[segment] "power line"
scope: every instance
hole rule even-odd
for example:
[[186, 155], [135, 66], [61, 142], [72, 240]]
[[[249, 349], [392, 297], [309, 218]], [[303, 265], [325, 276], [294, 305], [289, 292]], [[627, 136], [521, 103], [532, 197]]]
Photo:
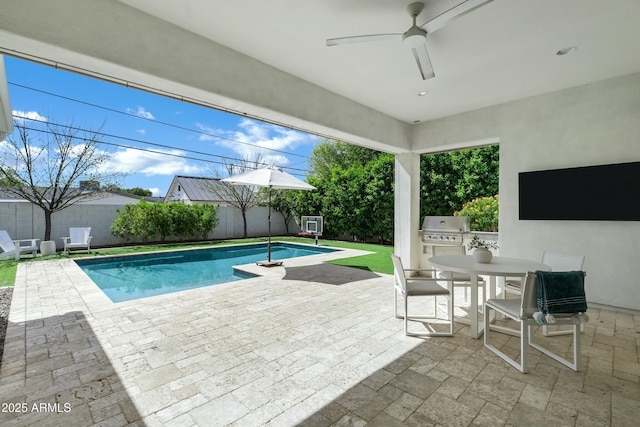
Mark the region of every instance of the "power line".
[[[182, 130], [199, 134], [202, 134], [216, 138], [240, 144], [248, 145], [252, 147], [257, 147], [250, 143], [218, 135], [210, 132], [192, 129], [174, 124], [153, 119], [122, 111], [81, 100], [54, 93], [12, 82], [7, 82], [11, 85], [37, 92], [50, 96], [59, 98], [115, 113], [132, 117], [160, 124]], [[283, 150], [263, 147], [259, 147], [260, 149], [267, 150], [301, 158], [309, 159], [310, 157], [299, 154], [287, 152]]]
[[[205, 163], [209, 163], [227, 166], [227, 163], [221, 161], [209, 160], [178, 154], [149, 149], [114, 143], [115, 142], [99, 141], [93, 140], [81, 137], [76, 137], [74, 138], [83, 141], [91, 141], [99, 144], [112, 146], [129, 149], [161, 155], [197, 161]], [[22, 126], [24, 129], [52, 135], [58, 135], [57, 133], [51, 130]], [[86, 132], [90, 132], [96, 135], [108, 136], [108, 134], [83, 129], [70, 126], [56, 124], [56, 126], [65, 127], [76, 130], [80, 130]], [[297, 170], [307, 172], [306, 170], [294, 168], [280, 167], [284, 169]], [[226, 157], [214, 155], [206, 153], [199, 153], [210, 156], [227, 158]], [[301, 177], [306, 177], [306, 175], [292, 172], [292, 174]], [[257, 167], [246, 166], [248, 168], [257, 169]], [[116, 138], [128, 139], [128, 138], [113, 136]], [[176, 150], [189, 151], [176, 148]], [[34, 121], [40, 121], [33, 119], [28, 119]], [[238, 160], [242, 161], [242, 159], [234, 159]]]
[[[126, 137], [81, 128], [69, 125], [51, 122], [39, 119], [35, 119], [23, 116], [14, 115], [14, 117], [65, 128], [78, 131], [88, 132], [105, 137], [129, 141], [168, 149], [177, 150], [190, 153], [224, 159], [231, 161], [242, 162], [244, 159], [230, 157], [193, 150], [175, 147], [167, 145]], [[211, 163], [225, 165], [228, 163], [216, 161], [200, 159], [182, 155], [153, 150], [144, 149], [128, 145], [112, 143], [103, 141], [97, 141], [98, 143], [103, 144], [149, 152], [158, 154], [184, 158], [185, 159], [196, 160]], [[276, 165], [280, 168], [307, 173], [309, 170], [297, 168], [280, 166]], [[25, 128], [27, 129], [50, 134], [55, 134], [54, 132], [35, 128]], [[296, 175], [302, 176], [300, 173]]]

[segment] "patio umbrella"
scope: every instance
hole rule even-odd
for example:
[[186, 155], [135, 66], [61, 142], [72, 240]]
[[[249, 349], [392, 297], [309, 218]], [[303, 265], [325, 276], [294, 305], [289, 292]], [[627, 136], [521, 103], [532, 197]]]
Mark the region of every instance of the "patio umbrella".
[[281, 189], [312, 190], [316, 188], [290, 174], [284, 172], [279, 168], [273, 166], [269, 166], [264, 168], [258, 169], [220, 180], [223, 182], [235, 185], [240, 185], [266, 187], [268, 188], [269, 200], [268, 205], [269, 209], [268, 228], [268, 257], [267, 262], [259, 262], [258, 265], [268, 266], [281, 265], [283, 261], [271, 261], [271, 193], [272, 189]]

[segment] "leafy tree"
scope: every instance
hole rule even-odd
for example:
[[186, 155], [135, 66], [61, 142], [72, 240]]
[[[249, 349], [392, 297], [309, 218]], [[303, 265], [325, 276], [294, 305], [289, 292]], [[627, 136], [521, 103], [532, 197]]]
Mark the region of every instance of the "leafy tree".
[[365, 206], [363, 213], [364, 216], [371, 219], [370, 223], [366, 225], [366, 229], [370, 230], [371, 236], [377, 236], [380, 242], [383, 243], [392, 241], [393, 235], [394, 209], [394, 187], [395, 159], [393, 155], [389, 154], [384, 154], [367, 164], [366, 169]]
[[[293, 216], [290, 203], [291, 199], [286, 196], [288, 192], [289, 193], [296, 190], [272, 190], [271, 203], [272, 209], [281, 214], [283, 218], [285, 226], [286, 234], [289, 234], [289, 223]], [[263, 198], [267, 199], [269, 197], [262, 195]]]
[[309, 161], [310, 169], [310, 176], [322, 179], [330, 179], [334, 168], [341, 170], [347, 169], [354, 164], [364, 165], [378, 157], [381, 153], [375, 150], [328, 139], [324, 139], [315, 146], [311, 157]]
[[15, 120], [14, 131], [8, 138], [3, 151], [0, 166], [0, 181], [7, 190], [20, 197], [29, 201], [43, 210], [45, 219], [45, 233], [44, 240], [51, 240], [51, 219], [52, 215], [80, 201], [94, 196], [93, 191], [84, 191], [77, 186], [81, 180], [99, 182], [108, 184], [116, 182], [125, 174], [102, 168], [112, 155], [98, 148], [104, 137], [99, 131], [84, 130], [76, 127], [71, 122], [66, 125], [59, 125], [35, 121]]
[[454, 211], [459, 210], [468, 201], [480, 197], [494, 196], [499, 190], [499, 146], [494, 146], [485, 147], [421, 156], [421, 216], [432, 215], [452, 215]]
[[127, 193], [142, 197], [152, 197], [152, 191], [144, 189], [140, 187], [136, 187], [127, 189], [126, 188], [122, 188], [114, 184], [103, 186], [103, 188], [106, 188], [112, 191]]
[[[336, 141], [324, 140], [315, 148], [310, 161], [311, 171], [308, 181], [318, 189], [313, 192], [299, 192], [287, 195], [289, 206], [295, 217], [312, 214], [324, 216], [324, 235], [329, 238], [347, 234], [358, 240], [367, 240], [375, 237], [382, 242], [390, 242], [393, 236], [394, 200], [394, 156]], [[421, 160], [422, 199], [421, 215], [451, 215], [471, 199], [492, 196], [498, 192], [499, 148], [495, 146], [424, 156]]]

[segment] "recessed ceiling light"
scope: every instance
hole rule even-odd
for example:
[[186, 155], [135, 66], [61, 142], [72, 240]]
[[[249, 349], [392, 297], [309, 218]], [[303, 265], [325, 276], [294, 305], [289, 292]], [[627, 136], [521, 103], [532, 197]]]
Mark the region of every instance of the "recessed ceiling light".
[[578, 47], [574, 46], [570, 46], [572, 47], [568, 47], [558, 50], [556, 53], [556, 55], [561, 56], [569, 54], [576, 51]]
[[429, 93], [425, 91], [422, 91], [418, 93], [418, 96], [425, 96]]

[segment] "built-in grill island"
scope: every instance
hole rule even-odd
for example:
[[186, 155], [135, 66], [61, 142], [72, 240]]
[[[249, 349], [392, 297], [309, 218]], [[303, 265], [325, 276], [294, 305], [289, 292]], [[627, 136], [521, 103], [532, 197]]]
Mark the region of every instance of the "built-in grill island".
[[470, 233], [470, 222], [469, 217], [463, 216], [426, 216], [423, 221], [422, 228], [420, 231], [422, 248], [421, 252], [420, 263], [420, 268], [431, 268], [428, 262], [428, 258], [437, 255], [459, 254], [464, 253], [463, 241], [466, 234]]

